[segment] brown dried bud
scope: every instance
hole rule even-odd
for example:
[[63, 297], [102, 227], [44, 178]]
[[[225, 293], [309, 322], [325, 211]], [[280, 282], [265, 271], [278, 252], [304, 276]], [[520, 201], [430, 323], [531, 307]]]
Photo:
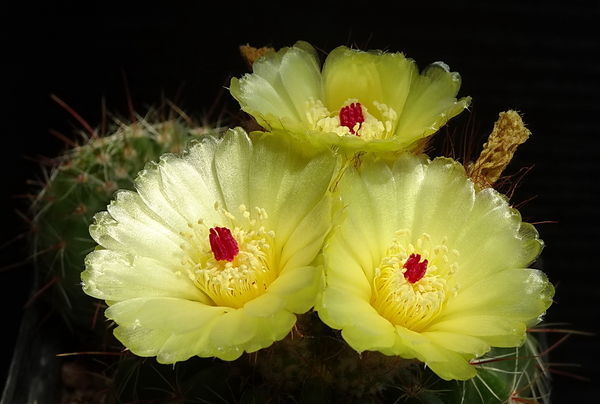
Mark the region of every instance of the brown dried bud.
[[512, 159], [515, 152], [516, 148], [527, 140], [531, 133], [525, 126], [517, 111], [510, 110], [506, 112], [501, 112], [487, 141], [484, 145], [481, 154], [475, 162], [468, 165], [467, 170], [468, 176], [482, 189], [490, 187], [499, 179], [502, 173]]
[[270, 50], [274, 51], [274, 48], [270, 47], [266, 47], [256, 48], [253, 47], [248, 44], [240, 46], [240, 52], [243, 57], [251, 68], [253, 63], [259, 58], [265, 55], [266, 52]]

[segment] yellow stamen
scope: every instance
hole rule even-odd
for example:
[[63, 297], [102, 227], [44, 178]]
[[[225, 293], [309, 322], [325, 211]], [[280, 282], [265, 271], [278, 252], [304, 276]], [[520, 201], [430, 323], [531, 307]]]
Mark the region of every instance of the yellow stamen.
[[239, 252], [231, 261], [215, 259], [214, 255], [209, 242], [209, 230], [217, 225], [207, 226], [202, 219], [195, 224], [189, 225], [191, 231], [185, 234], [190, 241], [187, 245], [182, 245], [182, 249], [186, 252], [186, 258], [183, 263], [186, 271], [197, 287], [212, 299], [215, 305], [236, 308], [241, 308], [246, 303], [262, 295], [279, 274], [277, 269], [273, 263], [273, 255], [272, 250], [275, 234], [265, 228], [262, 222], [268, 217], [266, 211], [260, 208], [255, 208], [256, 212], [253, 219], [245, 206], [241, 205], [239, 209], [245, 221], [241, 223], [229, 212], [217, 205], [215, 207], [222, 217], [222, 224], [231, 230], [231, 234], [238, 244]]
[[[378, 111], [374, 113], [380, 115], [382, 120], [376, 118], [375, 116], [368, 112], [368, 108], [357, 100], [352, 98], [345, 101], [340, 110], [331, 112], [323, 103], [321, 100], [315, 100], [311, 98], [306, 104], [306, 118], [309, 124], [311, 130], [320, 132], [335, 133], [341, 136], [357, 136], [366, 140], [391, 138], [394, 134], [396, 124], [398, 117], [397, 113], [393, 109], [382, 103], [377, 102], [373, 102], [373, 106]], [[364, 121], [351, 128], [340, 123], [339, 111], [353, 104], [360, 104]]]
[[[407, 229], [396, 232], [398, 237], [393, 240], [379, 266], [375, 270], [371, 303], [381, 316], [389, 320], [392, 324], [402, 326], [417, 332], [422, 331], [442, 310], [446, 303], [456, 292], [456, 287], [452, 281], [452, 275], [458, 271], [457, 257], [458, 251], [447, 249], [445, 237], [438, 246], [433, 244], [430, 236], [425, 233], [418, 239], [414, 245], [410, 242], [410, 233]], [[410, 269], [410, 265], [406, 265], [411, 256], [422, 258], [427, 261], [427, 269], [424, 275], [415, 282], [411, 282], [407, 273]]]

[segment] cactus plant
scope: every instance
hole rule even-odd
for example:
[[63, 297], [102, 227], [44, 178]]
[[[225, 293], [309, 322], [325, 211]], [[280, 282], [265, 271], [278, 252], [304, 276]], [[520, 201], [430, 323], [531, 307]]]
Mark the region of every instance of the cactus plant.
[[[439, 362], [445, 362], [436, 357], [440, 352], [447, 352], [437, 348], [431, 349], [428, 344], [413, 351], [400, 344], [395, 345], [398, 352], [388, 349], [378, 349], [376, 343], [373, 350], [367, 343], [370, 335], [366, 325], [360, 332], [367, 331], [361, 340], [354, 339], [353, 344], [359, 342], [358, 348], [345, 338], [354, 331], [354, 336], [358, 335], [352, 328], [357, 321], [350, 312], [345, 318], [340, 317], [340, 313], [328, 312], [327, 304], [335, 303], [336, 291], [320, 290], [320, 276], [316, 268], [329, 266], [328, 281], [331, 286], [334, 273], [326, 255], [333, 250], [327, 249], [338, 240], [332, 235], [327, 236], [329, 226], [341, 228], [342, 224], [330, 222], [334, 212], [329, 210], [331, 205], [319, 203], [329, 221], [323, 224], [323, 230], [319, 235], [321, 242], [328, 237], [326, 245], [313, 243], [311, 258], [316, 280], [312, 284], [318, 297], [303, 305], [301, 309], [292, 312], [305, 314], [291, 315], [298, 321], [285, 326], [293, 327], [291, 332], [280, 340], [288, 329], [268, 342], [273, 345], [236, 348], [235, 355], [218, 356], [219, 351], [224, 349], [217, 342], [209, 355], [202, 350], [191, 351], [199, 343], [195, 340], [186, 344], [171, 344], [173, 356], [178, 353], [179, 345], [186, 345], [184, 355], [168, 362], [162, 348], [165, 341], [176, 340], [187, 332], [202, 332], [201, 328], [183, 331], [161, 329], [170, 314], [161, 306], [152, 306], [155, 310], [145, 310], [151, 317], [140, 320], [141, 306], [137, 307], [137, 312], [128, 313], [126, 304], [120, 318], [126, 323], [130, 320], [131, 324], [122, 324], [115, 317], [111, 317], [121, 328], [121, 335], [130, 331], [130, 340], [120, 338], [124, 345], [140, 355], [151, 356], [157, 355], [157, 358], [141, 358], [131, 354], [121, 352], [119, 361], [108, 364], [100, 372], [107, 381], [107, 390], [96, 396], [97, 402], [111, 403], [134, 402], [153, 402], [250, 403], [388, 403], [462, 404], [479, 403], [485, 404], [538, 403], [547, 403], [549, 394], [547, 369], [539, 351], [538, 342], [529, 334], [523, 346], [513, 347], [524, 338], [525, 320], [530, 325], [537, 323], [541, 318], [541, 314], [548, 306], [552, 287], [546, 281], [542, 282], [548, 288], [548, 293], [536, 292], [530, 297], [539, 303], [535, 313], [526, 315], [534, 318], [516, 321], [521, 326], [518, 338], [501, 341], [497, 346], [514, 346], [510, 348], [493, 348], [483, 356], [490, 346], [479, 341], [471, 351], [464, 349], [465, 345], [455, 344], [458, 348], [451, 353], [454, 363], [460, 362], [460, 373], [446, 372], [453, 364], [440, 367]], [[233, 141], [226, 137], [227, 142], [217, 140], [225, 131], [221, 128], [209, 129], [191, 124], [189, 120], [183, 118], [163, 120], [155, 110], [142, 119], [139, 115], [133, 123], [116, 122], [107, 135], [99, 136], [91, 131], [89, 135], [83, 135], [84, 143], [73, 147], [55, 160], [52, 168], [48, 173], [45, 184], [32, 202], [32, 214], [35, 230], [32, 242], [36, 260], [37, 286], [53, 303], [76, 335], [103, 335], [106, 328], [95, 321], [102, 303], [85, 294], [81, 288], [80, 280], [84, 279], [84, 290], [91, 295], [106, 298], [109, 305], [118, 305], [111, 296], [111, 285], [118, 285], [123, 291], [129, 285], [120, 278], [122, 266], [111, 265], [112, 275], [106, 275], [105, 261], [97, 260], [90, 264], [95, 257], [110, 257], [110, 248], [121, 241], [108, 245], [103, 245], [98, 234], [112, 240], [112, 234], [104, 233], [101, 227], [119, 226], [119, 220], [111, 217], [110, 210], [96, 216], [92, 232], [97, 231], [95, 239], [100, 245], [99, 249], [108, 251], [90, 254], [87, 268], [84, 268], [84, 257], [97, 247], [88, 232], [95, 215], [105, 209], [117, 189], [134, 190], [134, 180], [147, 162], [158, 160], [164, 153], [181, 153], [191, 139], [206, 135], [212, 138], [198, 144], [209, 145], [206, 151], [197, 146], [196, 155], [201, 155], [207, 161], [186, 163], [178, 167], [193, 168], [197, 165], [208, 164], [200, 173], [209, 177], [218, 166], [233, 175], [225, 174], [219, 178], [233, 178], [244, 177], [229, 163], [239, 157], [242, 161], [246, 156], [236, 152], [236, 143], [242, 138], [245, 146], [239, 150], [251, 150], [250, 144], [260, 139], [275, 138], [281, 134], [276, 132], [262, 136], [256, 133], [248, 135], [241, 129], [231, 130], [237, 134]], [[333, 155], [330, 160], [331, 169], [336, 170], [343, 166], [336, 181], [331, 182], [331, 176], [325, 179], [323, 190], [327, 196], [323, 200], [329, 198], [341, 189], [346, 189], [346, 194], [335, 196], [351, 206], [354, 201], [351, 196], [352, 187], [348, 188], [340, 178], [358, 174], [347, 174], [351, 169], [346, 170], [350, 165], [368, 167], [385, 168], [384, 164], [375, 157], [372, 166], [364, 162], [373, 157], [363, 156], [364, 150], [354, 155], [340, 152], [337, 146], [325, 149]], [[314, 150], [307, 151], [306, 147], [323, 147], [320, 143], [292, 136], [293, 141], [304, 142], [301, 146], [288, 144], [284, 147], [276, 146], [269, 155], [267, 146], [260, 149], [262, 153], [249, 167], [258, 167], [263, 160], [271, 161], [274, 170], [281, 168], [282, 172], [294, 172], [297, 166], [281, 164], [280, 158], [292, 149], [293, 161], [300, 155], [313, 155]], [[497, 152], [488, 164], [478, 164], [487, 167], [492, 164], [494, 175], [477, 171], [468, 174], [469, 178], [459, 169], [460, 164], [446, 159], [439, 159], [437, 171], [445, 173], [447, 166], [454, 166], [461, 177], [461, 181], [471, 187], [471, 181], [476, 183], [469, 192], [473, 194], [493, 185], [506, 165], [498, 163]], [[169, 181], [161, 182], [160, 164], [180, 164], [185, 158], [170, 156], [161, 159], [161, 163], [150, 166], [140, 178], [138, 185], [147, 177], [158, 179], [150, 184], [163, 192]], [[211, 238], [207, 254], [214, 253], [214, 261], [227, 261], [231, 263], [239, 252], [237, 242], [228, 228], [217, 227], [215, 229], [229, 232], [228, 243], [235, 246], [223, 257], [217, 256]], [[403, 276], [412, 284], [418, 282], [427, 270], [427, 259], [420, 263], [420, 255], [412, 254], [410, 258], [417, 261], [411, 264], [406, 263], [401, 267], [413, 272], [422, 271], [420, 276]], [[458, 76], [450, 74], [444, 67], [437, 73], [449, 76], [452, 86], [450, 100], [453, 105], [459, 102], [461, 111], [468, 103], [468, 99], [456, 100]], [[531, 231], [521, 231], [518, 236], [535, 238], [536, 247], [527, 252], [528, 263], [537, 257], [542, 245], [537, 239], [537, 232], [531, 227]], [[162, 208], [156, 211], [149, 209], [149, 222], [155, 222], [154, 217], [161, 217], [161, 209], [177, 211], [182, 201], [176, 199], [166, 204], [157, 204]], [[142, 225], [136, 227], [135, 223], [143, 221], [141, 216], [129, 215], [128, 206], [120, 205], [121, 219], [125, 218], [135, 225], [124, 230], [145, 229]], [[425, 167], [426, 156], [399, 157], [401, 153], [391, 153], [389, 158], [410, 161], [413, 166]], [[138, 207], [145, 205], [144, 196], [125, 192], [120, 194], [122, 200], [128, 196], [135, 199]], [[211, 294], [202, 303], [219, 312], [226, 303], [216, 304]], [[360, 128], [364, 118], [348, 122], [343, 121], [340, 125], [350, 128]], [[145, 338], [144, 333], [153, 334], [155, 346], [147, 348], [143, 345]], [[268, 180], [256, 182], [261, 185], [251, 189], [258, 192], [272, 186]], [[105, 350], [115, 353], [122, 347], [114, 340], [111, 347], [103, 346]], [[196, 185], [187, 183], [179, 194], [194, 197], [193, 193], [186, 191]], [[227, 153], [228, 158], [214, 162], [212, 152], [218, 149], [221, 157]], [[350, 216], [351, 209], [333, 204], [341, 211], [340, 215]], [[187, 233], [175, 226], [173, 241]], [[240, 205], [241, 211], [250, 222], [250, 213], [246, 214], [246, 205]], [[427, 214], [419, 211], [406, 213], [411, 217]], [[176, 319], [186, 318], [190, 312], [184, 310]], [[234, 307], [231, 312], [243, 309], [248, 302], [244, 301], [241, 307]], [[198, 280], [189, 270], [188, 275], [196, 285]], [[373, 189], [372, 184], [366, 184], [364, 194]], [[218, 192], [236, 194], [237, 188]], [[163, 310], [161, 316], [153, 322], [158, 309]], [[282, 208], [282, 221], [290, 214]], [[356, 104], [351, 103], [352, 112], [358, 114]], [[420, 152], [422, 144], [409, 150]], [[131, 267], [135, 270], [130, 271], [131, 279], [135, 278], [136, 268]], [[150, 269], [146, 274], [148, 279], [155, 275]], [[441, 116], [444, 122], [449, 118], [444, 111]], [[175, 177], [175, 183], [182, 182], [184, 177]], [[171, 275], [180, 275], [179, 270], [168, 274], [164, 279]], [[316, 310], [304, 313], [312, 304]], [[299, 180], [295, 180], [291, 188], [298, 187]], [[232, 221], [235, 216], [224, 210], [228, 216]], [[339, 112], [349, 113], [344, 105]], [[206, 227], [201, 217], [197, 224]], [[288, 128], [280, 128], [286, 137]], [[396, 180], [401, 183], [403, 176], [397, 175]], [[360, 206], [361, 195], [355, 199], [360, 201], [353, 206]], [[138, 295], [126, 299], [138, 301]], [[279, 295], [275, 293], [272, 302], [276, 302]], [[440, 126], [436, 124], [431, 128], [434, 132]], [[137, 344], [136, 349], [129, 345], [132, 341]], [[157, 223], [171, 222], [161, 218]], [[128, 251], [124, 251], [122, 257], [129, 257]], [[232, 183], [246, 185], [243, 180]], [[132, 231], [132, 239], [136, 238], [137, 233]], [[382, 152], [376, 148], [368, 152]], [[188, 221], [187, 225], [191, 228], [195, 225]], [[350, 327], [350, 332], [345, 331], [344, 326]], [[214, 356], [218, 358], [195, 357], [203, 356]], [[188, 156], [193, 154], [194, 149], [190, 149]], [[256, 317], [269, 318], [268, 314]], [[350, 135], [350, 141], [355, 142], [355, 138]], [[331, 256], [341, 256], [339, 251]], [[168, 224], [166, 231], [173, 231]], [[182, 206], [198, 206], [189, 203]], [[169, 190], [166, 194], [177, 195]], [[234, 150], [230, 155], [225, 150]], [[233, 334], [236, 340], [238, 335], [229, 330]], [[506, 153], [502, 152], [500, 157], [505, 157]], [[262, 234], [264, 227], [256, 234]], [[272, 231], [269, 237], [276, 237]], [[344, 272], [344, 265], [338, 271]], [[374, 175], [378, 180], [383, 176]], [[222, 337], [227, 332], [219, 332]], [[505, 138], [502, 132], [498, 137]], [[261, 217], [268, 218], [265, 212]], [[196, 339], [202, 340], [205, 334]], [[156, 353], [162, 351], [163, 357]], [[450, 266], [453, 271], [458, 267]], [[314, 174], [310, 178], [314, 183]], [[470, 338], [471, 343], [477, 338]], [[155, 289], [160, 291], [160, 285]], [[228, 145], [221, 147], [221, 143]]]
[[[197, 358], [170, 366], [162, 365], [153, 360], [124, 355], [112, 371], [107, 371], [111, 393], [104, 402], [140, 402], [151, 399], [160, 402], [249, 403], [276, 402], [313, 403], [347, 403], [388, 402], [464, 404], [468, 403], [545, 403], [548, 397], [547, 374], [544, 364], [538, 356], [537, 341], [529, 335], [525, 346], [518, 348], [495, 348], [473, 365], [478, 368], [478, 377], [465, 381], [444, 381], [418, 362], [371, 352], [359, 354], [348, 346], [337, 331], [325, 326], [314, 312], [299, 316], [295, 329], [283, 340], [254, 354], [246, 354], [234, 362]], [[38, 253], [36, 265], [40, 286], [52, 281], [51, 300], [76, 332], [90, 330], [99, 302], [82, 293], [79, 282], [84, 257], [94, 246], [88, 232], [92, 216], [105, 208], [115, 190], [120, 188], [131, 189], [134, 177], [146, 162], [155, 160], [163, 153], [181, 151], [189, 141], [207, 132], [205, 128], [194, 126], [184, 120], [159, 120], [155, 113], [130, 124], [117, 123], [107, 136], [93, 136], [56, 159], [45, 186], [38, 195], [32, 207], [37, 228], [33, 242]], [[211, 133], [218, 136], [222, 129], [214, 129]]]
[[[476, 403], [545, 403], [548, 396], [547, 373], [538, 353], [536, 340], [530, 336], [524, 346], [519, 348], [495, 348], [476, 363], [478, 377], [465, 381], [443, 381], [418, 362], [373, 352], [357, 353], [344, 342], [338, 332], [327, 327], [312, 312], [301, 316], [293, 332], [270, 348], [244, 356], [232, 363], [215, 360], [197, 358], [169, 367], [150, 360], [126, 355], [120, 360], [112, 377], [112, 394], [107, 402], [140, 402], [148, 399], [175, 402], [230, 402], [249, 403], [258, 402], [365, 403], [369, 402], [446, 403], [451, 404]], [[155, 160], [163, 153], [181, 151], [190, 140], [206, 132], [205, 128], [195, 127], [184, 120], [158, 120], [155, 113], [132, 124], [118, 123], [106, 137], [92, 136], [83, 144], [69, 150], [57, 159], [32, 207], [37, 228], [33, 242], [36, 250], [39, 286], [52, 281], [51, 299], [68, 323], [78, 332], [90, 329], [99, 303], [82, 292], [79, 283], [84, 257], [94, 246], [88, 232], [92, 216], [105, 208], [115, 190], [120, 188], [131, 189], [134, 177], [146, 162]], [[217, 129], [212, 133], [217, 135], [223, 130]]]
[[155, 160], [163, 153], [180, 153], [189, 141], [209, 131], [219, 132], [219, 129], [210, 130], [181, 118], [164, 120], [158, 111], [151, 111], [144, 117], [138, 116], [135, 123], [127, 123], [117, 120], [105, 136], [82, 133], [83, 143], [68, 150], [62, 155], [52, 160], [53, 164], [46, 176], [44, 185], [34, 199], [31, 206], [34, 229], [32, 242], [38, 290], [50, 285], [45, 293], [65, 319], [68, 326], [78, 331], [91, 329], [96, 315], [98, 302], [83, 293], [80, 286], [80, 274], [84, 268], [83, 257], [95, 247], [88, 230], [95, 213], [105, 209], [116, 189], [132, 189], [134, 178], [147, 162]]

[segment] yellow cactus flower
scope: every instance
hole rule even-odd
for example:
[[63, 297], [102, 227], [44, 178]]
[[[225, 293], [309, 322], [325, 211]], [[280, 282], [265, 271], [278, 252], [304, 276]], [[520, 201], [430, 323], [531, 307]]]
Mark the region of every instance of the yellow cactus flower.
[[519, 213], [510, 207], [505, 197], [491, 188], [477, 191], [460, 164], [448, 158], [438, 158], [430, 162], [424, 157], [405, 153], [391, 166], [376, 158], [364, 158], [360, 168], [349, 168], [337, 186], [345, 207], [343, 221], [333, 232], [324, 249], [326, 284], [318, 309], [321, 319], [332, 328], [341, 329], [343, 338], [358, 352], [370, 350], [422, 361], [442, 378], [464, 380], [475, 376], [476, 369], [469, 361], [486, 353], [493, 347], [516, 347], [525, 341], [527, 328], [537, 323], [551, 303], [553, 288], [543, 273], [528, 267], [541, 252], [543, 245], [534, 226], [522, 222]]
[[285, 337], [296, 322], [295, 313], [303, 313], [312, 308], [323, 285], [323, 269], [313, 263], [331, 226], [331, 196], [328, 190], [333, 177], [339, 168], [338, 159], [327, 149], [304, 148], [293, 139], [258, 133], [249, 137], [242, 129], [233, 129], [219, 139], [208, 136], [191, 145], [183, 155], [166, 154], [159, 162], [148, 164], [135, 181], [136, 191], [119, 191], [106, 211], [96, 215], [89, 232], [100, 246], [86, 257], [86, 269], [82, 274], [83, 288], [87, 294], [107, 301], [106, 316], [118, 325], [114, 332], [117, 338], [134, 353], [141, 356], [156, 356], [160, 363], [172, 363], [196, 356], [234, 360], [243, 353], [257, 351]]
[[441, 62], [433, 63], [420, 73], [414, 61], [406, 58], [400, 53], [390, 53], [379, 51], [358, 51], [342, 46], [335, 49], [328, 55], [321, 72], [316, 51], [309, 43], [300, 41], [290, 48], [283, 48], [279, 52], [269, 51], [253, 64], [253, 74], [248, 74], [240, 79], [232, 78], [230, 92], [241, 104], [242, 109], [254, 117], [260, 125], [269, 130], [283, 129], [329, 145], [334, 145], [353, 151], [365, 150], [383, 151], [411, 150], [418, 146], [419, 141], [433, 134], [450, 119], [458, 114], [470, 104], [470, 97], [455, 99], [461, 83], [459, 74], [449, 71], [448, 66]]

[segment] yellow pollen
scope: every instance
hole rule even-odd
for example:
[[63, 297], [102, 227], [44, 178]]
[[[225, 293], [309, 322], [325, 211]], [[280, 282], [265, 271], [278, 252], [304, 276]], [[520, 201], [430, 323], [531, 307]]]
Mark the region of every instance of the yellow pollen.
[[[424, 330], [428, 324], [438, 316], [449, 299], [456, 295], [458, 287], [453, 280], [453, 276], [458, 270], [458, 251], [452, 249], [452, 255], [448, 255], [447, 238], [443, 239], [440, 244], [434, 244], [430, 235], [425, 233], [412, 244], [410, 230], [399, 230], [396, 234], [379, 265], [374, 271], [373, 286], [371, 304], [381, 316], [389, 320], [392, 324], [402, 326], [417, 332]], [[407, 270], [404, 266], [411, 254], [417, 254], [428, 260], [427, 269], [424, 276], [414, 283], [409, 282], [404, 275]]]

